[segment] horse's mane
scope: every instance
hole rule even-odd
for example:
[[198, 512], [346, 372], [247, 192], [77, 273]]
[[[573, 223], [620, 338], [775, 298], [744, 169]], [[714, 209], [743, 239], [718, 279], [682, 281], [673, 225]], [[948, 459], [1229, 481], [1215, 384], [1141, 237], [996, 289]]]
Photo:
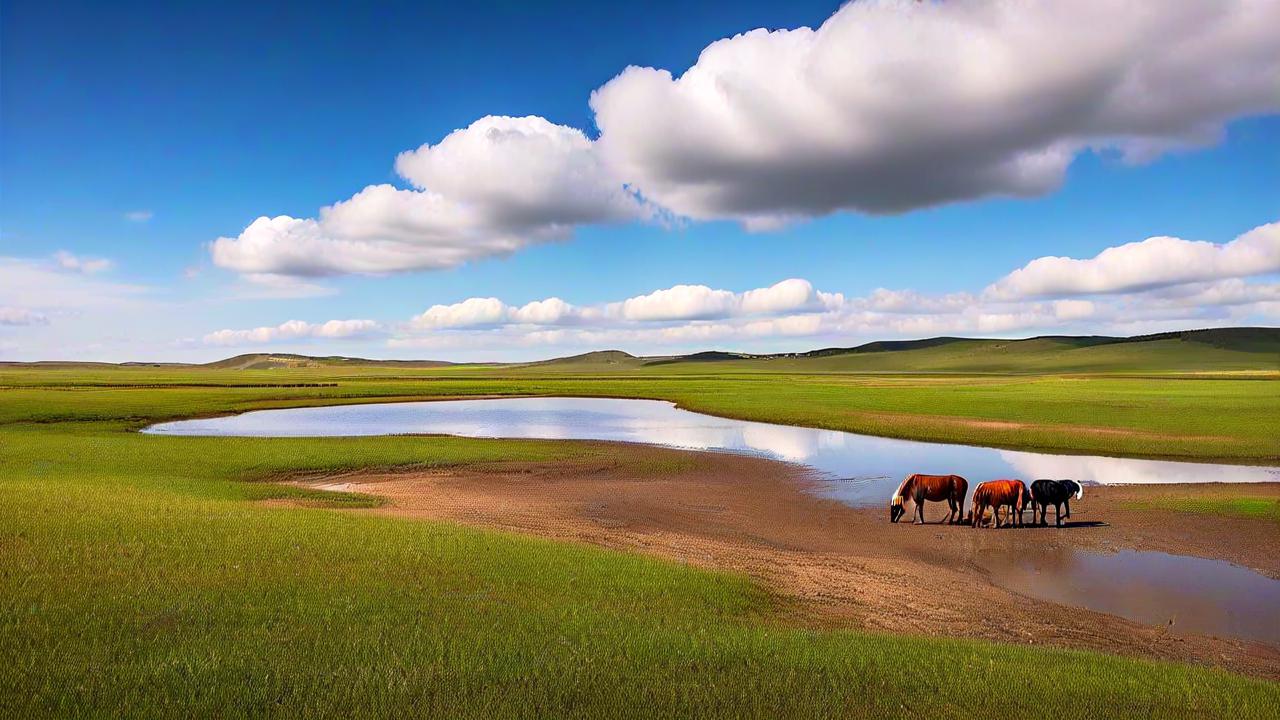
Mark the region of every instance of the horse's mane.
[[891, 498], [891, 503], [900, 503], [905, 501], [903, 495], [909, 485], [913, 482], [915, 476], [914, 474], [906, 477], [899, 486]]

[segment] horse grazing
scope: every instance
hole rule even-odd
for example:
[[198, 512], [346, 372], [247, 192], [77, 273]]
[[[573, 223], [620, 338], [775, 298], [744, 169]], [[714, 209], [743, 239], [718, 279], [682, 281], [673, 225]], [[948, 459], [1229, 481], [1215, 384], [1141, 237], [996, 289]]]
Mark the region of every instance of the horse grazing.
[[914, 524], [924, 524], [924, 501], [940, 502], [945, 500], [949, 503], [950, 512], [945, 522], [954, 524], [962, 521], [964, 502], [968, 487], [967, 480], [957, 475], [935, 475], [913, 474], [906, 478], [891, 497], [889, 508], [891, 522], [896, 523], [906, 513], [904, 503], [908, 498], [915, 503], [915, 515]]
[[[1070, 517], [1070, 511], [1069, 500], [1074, 496], [1078, 501], [1083, 495], [1083, 486], [1077, 481], [1066, 479], [1062, 480], [1038, 479], [1032, 483], [1031, 490], [1033, 501], [1033, 523], [1036, 522], [1036, 512], [1039, 511], [1039, 523], [1042, 527], [1047, 525], [1047, 508], [1049, 504], [1055, 506], [1055, 527], [1062, 527], [1062, 519]], [[1062, 507], [1065, 503], [1066, 513], [1062, 515]]]
[[1010, 511], [1009, 524], [1019, 526], [1023, 524], [1022, 517], [1023, 509], [1032, 498], [1031, 492], [1021, 480], [1001, 479], [981, 483], [976, 487], [972, 501], [972, 526], [976, 528], [984, 524], [983, 519], [987, 508], [991, 508], [993, 515], [992, 527], [1001, 527], [1000, 510], [1008, 505]]

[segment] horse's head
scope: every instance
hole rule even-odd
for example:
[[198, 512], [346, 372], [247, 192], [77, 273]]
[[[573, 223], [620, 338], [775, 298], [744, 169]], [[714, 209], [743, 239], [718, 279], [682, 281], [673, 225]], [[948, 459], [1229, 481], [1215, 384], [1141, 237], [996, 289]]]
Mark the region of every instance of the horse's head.
[[1075, 488], [1074, 497], [1078, 500], [1082, 499], [1083, 493], [1083, 486], [1080, 482], [1072, 480], [1068, 480], [1067, 483]]
[[892, 523], [897, 523], [901, 517], [905, 514], [904, 500], [901, 495], [895, 495], [890, 499], [889, 509], [890, 519]]

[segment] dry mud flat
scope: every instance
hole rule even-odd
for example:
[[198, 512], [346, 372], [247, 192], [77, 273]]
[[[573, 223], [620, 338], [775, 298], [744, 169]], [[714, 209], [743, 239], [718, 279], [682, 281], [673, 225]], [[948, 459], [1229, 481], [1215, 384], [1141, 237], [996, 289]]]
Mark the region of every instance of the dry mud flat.
[[[1266, 643], [1210, 637], [1136, 623], [1115, 616], [1034, 599], [1007, 590], [991, 581], [994, 559], [1029, 550], [1049, 553], [1075, 548], [1105, 551], [1123, 549], [1150, 550], [1226, 560], [1280, 579], [1280, 523], [1254, 518], [1226, 518], [1164, 510], [1126, 508], [1136, 500], [1191, 496], [1280, 495], [1280, 484], [1248, 485], [1090, 487], [1073, 508], [1072, 527], [983, 530], [962, 526], [889, 524], [886, 509], [852, 508], [809, 492], [815, 481], [804, 469], [762, 459], [722, 453], [693, 453], [642, 446], [617, 445], [616, 462], [504, 463], [433, 472], [365, 474], [306, 481], [310, 485], [367, 493], [388, 498], [387, 506], [366, 512], [436, 519], [652, 554], [706, 567], [736, 571], [757, 578], [781, 596], [786, 622], [912, 634], [952, 636], [1085, 649], [1209, 665], [1280, 681], [1280, 647]], [[934, 521], [946, 516], [941, 503], [927, 507]]]

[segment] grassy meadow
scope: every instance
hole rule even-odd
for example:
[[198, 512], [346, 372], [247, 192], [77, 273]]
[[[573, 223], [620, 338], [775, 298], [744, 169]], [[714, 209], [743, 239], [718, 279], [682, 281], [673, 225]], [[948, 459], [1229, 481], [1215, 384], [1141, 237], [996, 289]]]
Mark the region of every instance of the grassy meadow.
[[1126, 502], [1124, 507], [1132, 509], [1156, 509], [1190, 513], [1230, 517], [1242, 517], [1264, 519], [1280, 525], [1280, 500], [1269, 497], [1241, 497], [1237, 498], [1195, 498], [1159, 499]]
[[[1019, 447], [1270, 463], [1280, 457], [1280, 383], [1267, 377], [869, 374], [813, 372], [718, 372], [706, 365], [595, 369], [570, 364], [556, 368], [327, 366], [263, 369], [168, 367], [0, 367], [0, 654], [9, 664], [0, 681], [0, 715], [19, 717], [359, 717], [392, 716], [466, 717], [966, 717], [1015, 702], [1018, 715], [1033, 717], [1273, 717], [1280, 708], [1280, 686], [1204, 668], [992, 643], [807, 630], [783, 624], [782, 601], [744, 578], [607, 550], [349, 511], [376, 503], [372, 497], [319, 494], [271, 482], [292, 475], [381, 467], [437, 467], [498, 460], [649, 462], [594, 444], [425, 437], [297, 439], [225, 439], [146, 436], [134, 432], [152, 421], [275, 407], [431, 397], [552, 394], [661, 398], [700, 412], [895, 436]], [[306, 508], [262, 501], [302, 498]]]

